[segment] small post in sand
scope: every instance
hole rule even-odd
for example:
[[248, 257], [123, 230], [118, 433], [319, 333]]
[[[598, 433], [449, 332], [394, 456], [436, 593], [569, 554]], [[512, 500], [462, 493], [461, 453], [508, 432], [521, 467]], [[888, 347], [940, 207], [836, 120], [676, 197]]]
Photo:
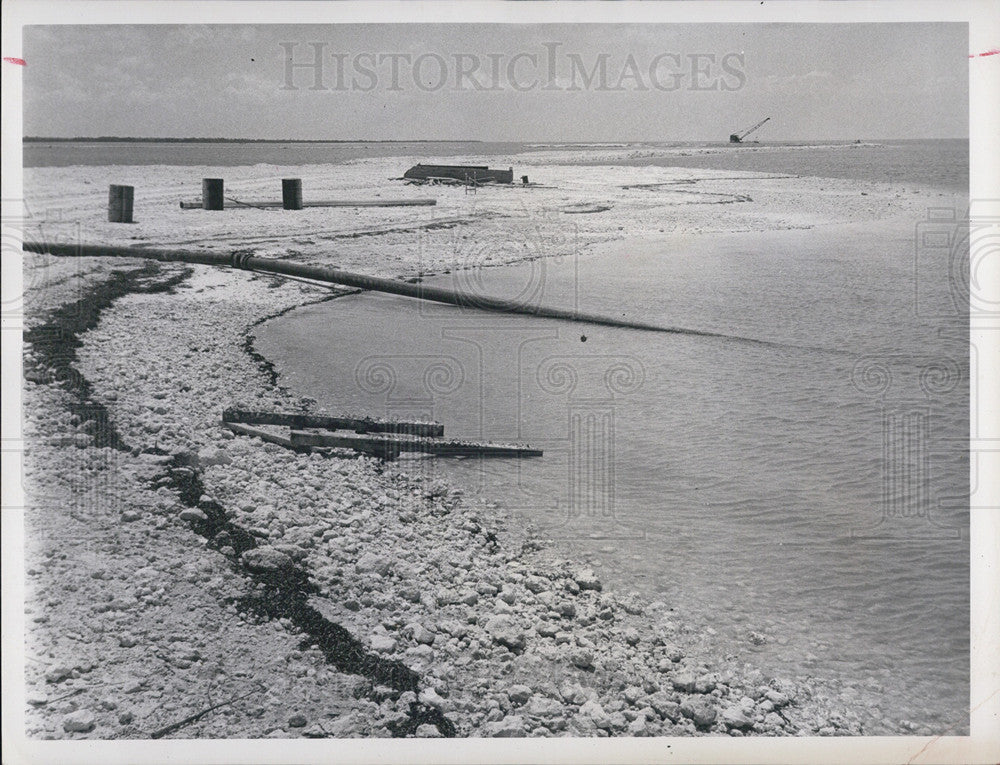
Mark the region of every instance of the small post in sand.
[[133, 223], [133, 209], [134, 187], [130, 186], [111, 184], [109, 188], [108, 217], [109, 222]]
[[224, 179], [218, 178], [204, 178], [202, 188], [202, 207], [206, 210], [224, 210]]
[[283, 209], [288, 210], [300, 210], [303, 208], [302, 185], [301, 179], [295, 178], [282, 179], [282, 197]]

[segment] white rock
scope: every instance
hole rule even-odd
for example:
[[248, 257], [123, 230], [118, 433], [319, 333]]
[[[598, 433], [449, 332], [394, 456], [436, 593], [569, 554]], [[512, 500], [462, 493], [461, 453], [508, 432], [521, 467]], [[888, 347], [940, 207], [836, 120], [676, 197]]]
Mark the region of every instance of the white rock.
[[532, 696], [532, 689], [528, 686], [521, 684], [510, 686], [507, 692], [510, 699], [514, 704], [521, 705], [525, 704]]
[[601, 728], [608, 728], [611, 723], [610, 718], [601, 705], [597, 700], [591, 699], [584, 703], [579, 710], [579, 715], [590, 718], [596, 727]]
[[564, 706], [554, 699], [548, 698], [537, 694], [532, 696], [524, 709], [525, 713], [533, 717], [538, 717], [551, 718], [563, 715], [566, 710]]
[[682, 671], [671, 678], [671, 682], [674, 688], [679, 691], [690, 692], [694, 690], [696, 679], [692, 672]]
[[288, 556], [273, 548], [264, 546], [250, 549], [244, 552], [241, 557], [242, 564], [250, 570], [264, 572], [272, 572], [293, 566], [292, 561]]
[[770, 712], [765, 716], [764, 723], [769, 726], [778, 728], [783, 726], [785, 721], [781, 716], [774, 712]]
[[560, 694], [566, 702], [581, 705], [588, 700], [588, 696], [585, 690], [578, 684], [567, 685], [560, 689]]
[[729, 728], [744, 729], [748, 728], [753, 725], [754, 721], [741, 706], [733, 704], [725, 708], [722, 713], [722, 720]]
[[58, 683], [72, 675], [72, 668], [65, 665], [58, 665], [51, 668], [46, 674], [46, 680], [50, 683]]
[[491, 737], [523, 737], [526, 735], [524, 719], [519, 716], [508, 716], [499, 721], [487, 723], [484, 730], [486, 736]]
[[445, 632], [455, 638], [461, 639], [467, 636], [469, 632], [469, 626], [456, 620], [444, 620], [438, 623], [437, 628], [439, 632]]
[[207, 520], [207, 515], [201, 510], [197, 508], [185, 508], [178, 514], [181, 520], [192, 522], [197, 521], [203, 521]]
[[426, 645], [432, 645], [435, 640], [435, 634], [421, 624], [417, 623], [408, 624], [407, 630], [412, 636], [414, 640], [418, 643]]
[[420, 692], [418, 699], [423, 704], [439, 709], [441, 709], [445, 706], [446, 702], [433, 688], [427, 688]]
[[634, 705], [645, 695], [643, 689], [635, 685], [624, 688], [623, 695], [628, 703]]
[[392, 561], [387, 557], [368, 552], [361, 556], [357, 561], [355, 565], [356, 570], [360, 573], [366, 573], [373, 572], [380, 576], [384, 576], [392, 570]]
[[544, 621], [540, 621], [535, 625], [535, 629], [542, 637], [554, 637], [559, 631], [556, 626], [549, 622]]
[[526, 642], [525, 635], [512, 619], [505, 616], [494, 616], [487, 621], [485, 628], [495, 642], [505, 646], [516, 653], [524, 649]]
[[525, 581], [524, 585], [531, 593], [538, 594], [550, 588], [550, 581], [534, 576], [530, 576]]
[[297, 561], [301, 560], [307, 556], [308, 552], [298, 545], [284, 543], [282, 544], [276, 544], [271, 547], [276, 550], [286, 555], [293, 560]]
[[232, 463], [232, 459], [226, 451], [222, 449], [210, 447], [206, 447], [198, 452], [198, 462], [202, 467], [206, 467], [216, 465], [227, 465]]
[[706, 697], [697, 697], [686, 701], [680, 706], [680, 710], [683, 715], [693, 721], [695, 725], [701, 728], [706, 728], [711, 726], [715, 721], [717, 717], [717, 710]]
[[88, 732], [94, 729], [96, 722], [96, 717], [89, 709], [81, 709], [68, 714], [63, 719], [63, 729], [68, 732]]
[[630, 735], [637, 736], [644, 736], [648, 734], [648, 724], [645, 716], [639, 715], [628, 726], [628, 731]]
[[770, 690], [766, 693], [766, 697], [776, 708], [788, 705], [789, 699], [786, 695], [778, 691]]
[[371, 650], [381, 653], [391, 653], [395, 651], [397, 645], [396, 640], [386, 635], [373, 635], [370, 641], [370, 646]]
[[573, 576], [573, 580], [581, 590], [593, 590], [598, 591], [602, 590], [602, 584], [591, 569], [587, 569], [578, 572]]

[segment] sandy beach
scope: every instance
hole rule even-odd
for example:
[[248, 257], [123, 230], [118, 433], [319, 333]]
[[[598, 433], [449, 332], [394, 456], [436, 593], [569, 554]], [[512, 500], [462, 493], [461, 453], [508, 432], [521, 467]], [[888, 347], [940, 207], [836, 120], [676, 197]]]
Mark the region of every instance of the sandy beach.
[[[515, 522], [501, 503], [474, 504], [443, 482], [428, 483], [397, 465], [366, 457], [302, 455], [233, 434], [219, 423], [224, 407], [312, 411], [315, 402], [297, 397], [253, 347], [252, 330], [269, 317], [344, 293], [312, 284], [208, 267], [25, 254], [24, 420], [26, 515], [26, 732], [33, 738], [298, 738], [421, 736], [584, 736], [929, 734], [935, 731], [888, 717], [872, 703], [846, 703], [824, 679], [772, 676], [728, 660], [671, 605], [602, 586], [599, 576]], [[579, 164], [582, 152], [551, 151], [504, 157], [457, 157], [449, 161], [512, 168], [534, 185], [502, 187], [411, 186], [395, 179], [420, 157], [358, 160], [344, 165], [227, 167], [74, 167], [25, 169], [26, 239], [39, 237], [97, 244], [239, 251], [399, 278], [562, 255], [656, 237], [825, 227], [902, 217], [914, 221], [948, 195], [931, 188], [760, 173]], [[227, 195], [244, 203], [279, 199], [281, 177], [300, 177], [306, 199], [435, 198], [435, 207], [181, 210], [179, 201], [199, 199], [204, 177], [225, 177]], [[107, 223], [107, 186], [135, 185], [135, 224]], [[599, 148], [592, 161], [627, 158], [627, 149]]]

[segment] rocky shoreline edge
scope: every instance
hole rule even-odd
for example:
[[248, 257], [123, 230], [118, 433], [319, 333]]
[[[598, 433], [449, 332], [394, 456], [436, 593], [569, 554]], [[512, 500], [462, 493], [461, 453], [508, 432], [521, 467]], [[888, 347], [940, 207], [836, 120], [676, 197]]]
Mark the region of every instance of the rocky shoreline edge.
[[[666, 605], [606, 592], [593, 572], [560, 560], [495, 505], [474, 506], [453, 489], [367, 457], [302, 455], [230, 433], [218, 423], [222, 408], [230, 403], [285, 409], [309, 406], [284, 389], [247, 340], [254, 324], [316, 298], [315, 287], [203, 268], [90, 266], [70, 274], [78, 283], [77, 301], [44, 304], [66, 293], [57, 289], [25, 320], [25, 481], [31, 509], [26, 515], [27, 735], [37, 738], [223, 738], [521, 736], [823, 735], [886, 732], [822, 692], [818, 683], [765, 677], [748, 665], [738, 667], [692, 654], [683, 618]], [[49, 279], [63, 278], [68, 264], [52, 266]]]

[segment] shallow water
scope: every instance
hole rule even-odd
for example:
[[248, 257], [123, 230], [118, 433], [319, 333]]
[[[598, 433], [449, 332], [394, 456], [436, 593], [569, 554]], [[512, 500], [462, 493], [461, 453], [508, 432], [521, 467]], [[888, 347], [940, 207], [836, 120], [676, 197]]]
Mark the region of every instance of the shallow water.
[[[366, 157], [419, 156], [431, 157], [470, 156], [502, 156], [551, 150], [580, 154], [581, 164], [650, 165], [755, 171], [936, 186], [966, 195], [969, 187], [969, 141], [941, 139], [882, 141], [857, 145], [846, 143], [772, 143], [733, 145], [715, 142], [685, 142], [613, 144], [539, 144], [476, 142], [249, 142], [201, 143], [197, 142], [31, 141], [23, 143], [24, 167], [134, 165], [222, 166], [339, 164]], [[667, 153], [663, 156], [594, 160], [591, 152], [605, 148], [645, 153], [651, 150]]]
[[666, 158], [617, 161], [613, 164], [651, 165], [749, 171], [863, 180], [908, 185], [930, 186], [967, 195], [969, 187], [969, 141], [962, 139], [932, 139], [867, 142], [862, 144], [794, 145], [769, 144], [715, 145], [686, 148]]
[[357, 295], [298, 310], [260, 328], [257, 348], [277, 364], [285, 384], [336, 412], [437, 418], [450, 436], [524, 441], [546, 450], [543, 458], [520, 460], [415, 460], [409, 467], [456, 482], [470, 501], [493, 499], [519, 510], [574, 557], [592, 560], [606, 581], [670, 603], [690, 625], [711, 626], [719, 655], [783, 676], [812, 676], [840, 681], [848, 694], [874, 694], [886, 719], [925, 722], [937, 731], [968, 724], [968, 344], [965, 319], [954, 310], [947, 278], [951, 252], [922, 252], [915, 270], [912, 221], [749, 234], [698, 236], [623, 243], [580, 257], [435, 277], [434, 284], [725, 335], [716, 337], [638, 331], [514, 316], [501, 316], [382, 295]]
[[326, 142], [278, 141], [237, 141], [215, 142], [182, 141], [170, 142], [146, 141], [73, 141], [30, 141], [23, 144], [23, 163], [25, 167], [59, 167], [76, 165], [99, 166], [115, 165], [240, 166], [267, 164], [290, 166], [317, 164], [340, 164], [364, 157], [421, 156], [451, 156], [464, 153], [508, 153], [518, 148], [520, 144], [507, 144], [448, 141], [369, 142], [363, 141]]

